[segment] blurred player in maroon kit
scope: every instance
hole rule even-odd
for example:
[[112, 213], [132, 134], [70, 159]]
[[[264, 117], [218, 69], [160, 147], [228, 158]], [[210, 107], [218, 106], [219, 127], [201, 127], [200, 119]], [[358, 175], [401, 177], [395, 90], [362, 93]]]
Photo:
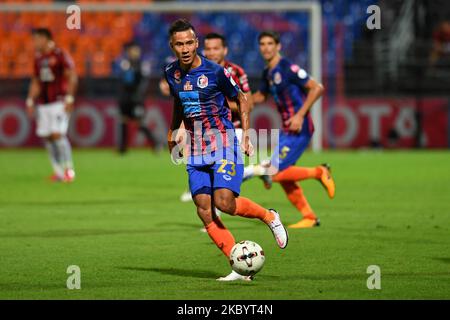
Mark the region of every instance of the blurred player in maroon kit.
[[[250, 110], [253, 108], [251, 89], [248, 82], [248, 77], [244, 69], [240, 66], [225, 59], [228, 53], [228, 49], [226, 39], [223, 35], [216, 33], [210, 33], [205, 36], [204, 45], [204, 54], [206, 58], [224, 67], [231, 75], [233, 79], [247, 98]], [[231, 110], [232, 121], [235, 128], [235, 132], [239, 142], [240, 143], [242, 139], [242, 130], [239, 111], [237, 105], [232, 101], [228, 101], [228, 104]], [[186, 202], [192, 200], [190, 192], [186, 191], [181, 196], [181, 201]]]
[[[244, 92], [249, 102], [250, 110], [253, 107], [252, 96], [246, 72], [242, 67], [227, 60], [225, 60], [228, 50], [226, 39], [223, 35], [216, 33], [210, 33], [205, 36], [204, 45], [204, 53], [207, 59], [211, 60], [227, 69], [230, 73], [233, 79], [238, 85], [242, 92]], [[240, 142], [242, 136], [242, 132], [238, 108], [237, 105], [229, 102], [232, 113], [232, 121], [236, 129], [236, 134]]]
[[66, 136], [68, 128], [70, 112], [72, 111], [74, 102], [74, 95], [77, 85], [78, 79], [74, 68], [74, 64], [70, 56], [55, 45], [52, 39], [52, 33], [47, 29], [43, 28], [33, 30], [33, 40], [36, 52], [34, 64], [34, 73], [32, 77], [26, 102], [27, 110], [30, 117], [36, 116], [37, 125], [36, 134], [43, 139], [49, 154], [54, 173], [51, 177], [52, 181], [57, 181], [72, 182], [75, 177], [72, 158], [71, 145]]

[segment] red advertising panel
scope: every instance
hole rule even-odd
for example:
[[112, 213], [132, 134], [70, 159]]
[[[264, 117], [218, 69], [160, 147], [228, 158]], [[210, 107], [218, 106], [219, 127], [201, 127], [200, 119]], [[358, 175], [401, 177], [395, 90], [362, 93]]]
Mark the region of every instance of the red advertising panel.
[[421, 142], [424, 147], [431, 148], [446, 148], [450, 145], [448, 139], [449, 103], [448, 99], [430, 98], [421, 100], [413, 99], [367, 99], [348, 99], [341, 103], [328, 107], [324, 113], [324, 140], [325, 147], [329, 146], [351, 148], [369, 146], [375, 143], [381, 146], [398, 148], [414, 147], [416, 131], [420, 124], [422, 128]]
[[[426, 148], [447, 148], [449, 144], [449, 100], [439, 98], [428, 98], [421, 101], [414, 99], [376, 99], [362, 98], [360, 99], [348, 99], [332, 105], [325, 100], [323, 117], [324, 123], [324, 147], [351, 148], [367, 147], [375, 143], [384, 147], [401, 148], [413, 147], [415, 143], [415, 134], [418, 124], [416, 111], [420, 111], [422, 131], [421, 141]], [[112, 99], [83, 99], [79, 98], [72, 115], [69, 136], [73, 144], [80, 147], [110, 147], [115, 145], [118, 137], [119, 114], [116, 101]], [[14, 99], [0, 100], [0, 147], [40, 146], [42, 142], [35, 136], [35, 122], [29, 119], [25, 111], [24, 100]], [[146, 103], [145, 123], [151, 128], [160, 139], [165, 140], [171, 116], [172, 103], [170, 99], [148, 99]], [[256, 106], [251, 115], [252, 126], [256, 128], [280, 128], [280, 119], [274, 107], [269, 104]], [[144, 137], [137, 133], [137, 128], [132, 126], [130, 136], [130, 145], [139, 146], [146, 144]]]

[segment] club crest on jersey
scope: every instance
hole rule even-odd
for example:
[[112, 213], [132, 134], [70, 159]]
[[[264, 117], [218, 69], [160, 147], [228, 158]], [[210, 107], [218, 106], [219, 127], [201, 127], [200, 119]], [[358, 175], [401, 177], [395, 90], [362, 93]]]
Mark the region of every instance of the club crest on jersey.
[[190, 82], [191, 81], [187, 81], [184, 86], [184, 91], [190, 91], [194, 88], [193, 87]]
[[292, 64], [290, 68], [292, 72], [297, 73], [300, 69], [300, 67], [298, 65], [294, 64]]
[[176, 70], [174, 73], [175, 82], [178, 83], [182, 82], [181, 81], [181, 74], [180, 70]]
[[280, 84], [282, 82], [282, 78], [280, 73], [278, 72], [277, 71], [274, 75], [274, 79], [273, 80], [276, 85]]
[[197, 86], [200, 88], [204, 88], [208, 86], [208, 79], [203, 73], [197, 80]]

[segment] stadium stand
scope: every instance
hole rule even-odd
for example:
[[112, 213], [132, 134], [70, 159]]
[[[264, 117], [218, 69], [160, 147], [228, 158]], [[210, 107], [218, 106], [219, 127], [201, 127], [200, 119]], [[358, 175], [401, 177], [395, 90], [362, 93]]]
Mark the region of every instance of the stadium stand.
[[[82, 16], [82, 29], [78, 31], [57, 27], [65, 24], [66, 14], [50, 13], [0, 13], [0, 35], [3, 40], [0, 45], [0, 77], [26, 78], [32, 70], [32, 48], [30, 40], [30, 30], [34, 27], [47, 27], [54, 31], [56, 42], [71, 53], [76, 63], [78, 73], [82, 77], [104, 78], [112, 75], [112, 64], [118, 57], [125, 42], [135, 40], [143, 47], [145, 58], [152, 62], [152, 72], [160, 72], [165, 60], [171, 53], [167, 45], [167, 29], [174, 16], [169, 14], [161, 15], [150, 13], [120, 13], [104, 12], [100, 13], [84, 12]], [[260, 14], [248, 14], [244, 17], [239, 14], [202, 13], [191, 17], [201, 35], [212, 30], [211, 25], [216, 25], [215, 31], [223, 32], [229, 39], [230, 59], [246, 67], [250, 76], [258, 76], [262, 61], [255, 45], [258, 32], [262, 29], [275, 29], [283, 33], [282, 42], [285, 54], [306, 67], [308, 63], [308, 32], [307, 27], [308, 17], [307, 13], [294, 13], [274, 14], [268, 19], [263, 19]], [[351, 55], [353, 42], [360, 37], [362, 20], [366, 18], [361, 14], [363, 6], [375, 2], [371, 0], [362, 1], [350, 0], [340, 0], [336, 1], [322, 0], [324, 19], [324, 28], [329, 31], [343, 20], [348, 29], [345, 38], [345, 55]], [[328, 71], [332, 73], [337, 70], [333, 66], [336, 61], [336, 42], [333, 32], [325, 32], [328, 48], [323, 55], [325, 63], [330, 64]], [[51, 0], [21, 0], [21, 2], [51, 2]], [[78, 0], [79, 5], [89, 2], [105, 2], [107, 1]], [[151, 2], [149, 1], [137, 1], [133, 2]]]

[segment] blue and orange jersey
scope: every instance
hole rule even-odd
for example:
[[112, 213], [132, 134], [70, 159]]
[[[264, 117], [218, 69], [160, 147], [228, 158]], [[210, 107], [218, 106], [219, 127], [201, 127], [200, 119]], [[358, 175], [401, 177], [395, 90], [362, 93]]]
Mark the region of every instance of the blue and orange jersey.
[[[278, 64], [273, 69], [265, 68], [263, 72], [261, 85], [259, 89], [262, 93], [272, 95], [282, 118], [283, 126], [282, 128], [286, 133], [288, 128], [284, 123], [295, 114], [301, 107], [306, 93], [305, 86], [310, 78], [307, 72], [297, 65], [292, 63], [285, 58], [281, 58]], [[305, 117], [305, 119], [300, 134], [313, 134], [314, 128], [309, 112]]]
[[[200, 55], [201, 61], [201, 65], [186, 72], [181, 68], [178, 60], [173, 62], [166, 66], [165, 71], [165, 76], [170, 88], [171, 95], [173, 96], [177, 105], [182, 106], [184, 117], [185, 128], [190, 135], [191, 139], [191, 155], [208, 154], [215, 151], [221, 147], [230, 147], [230, 144], [235, 143], [234, 139], [230, 142], [227, 134], [227, 130], [235, 130], [231, 119], [231, 113], [226, 98], [233, 99], [238, 95], [239, 88], [232, 78], [230, 73], [221, 66]], [[217, 137], [217, 133], [219, 133], [220, 142]], [[199, 129], [201, 125], [201, 133]]]

